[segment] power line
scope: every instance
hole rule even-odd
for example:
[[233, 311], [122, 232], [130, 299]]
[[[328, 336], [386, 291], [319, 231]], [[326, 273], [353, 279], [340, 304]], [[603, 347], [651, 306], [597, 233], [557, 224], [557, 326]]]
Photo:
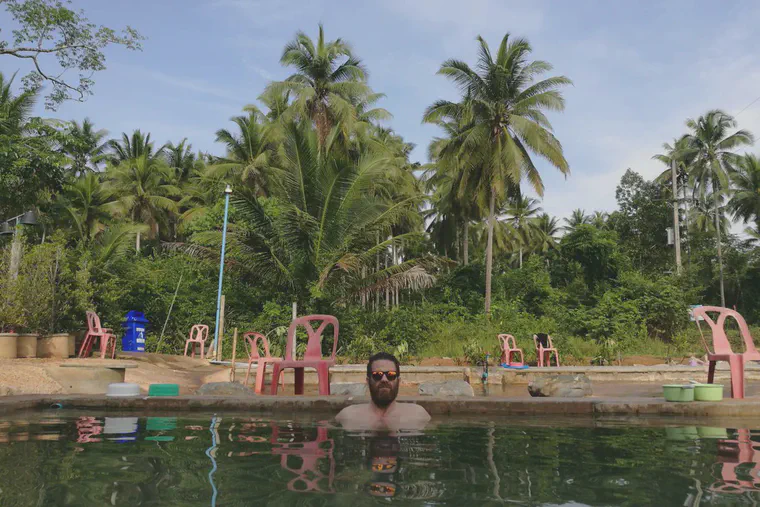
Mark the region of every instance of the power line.
[[746, 106], [740, 111], [734, 116], [737, 116], [759, 101], [760, 101], [760, 96], [758, 96], [758, 97]]

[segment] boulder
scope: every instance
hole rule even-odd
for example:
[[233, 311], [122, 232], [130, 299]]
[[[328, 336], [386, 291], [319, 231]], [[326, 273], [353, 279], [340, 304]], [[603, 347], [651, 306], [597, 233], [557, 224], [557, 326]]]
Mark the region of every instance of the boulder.
[[469, 383], [462, 380], [448, 380], [450, 381], [436, 382], [425, 382], [420, 384], [418, 390], [418, 394], [422, 396], [461, 396], [474, 397], [474, 392], [472, 387]]
[[540, 377], [530, 382], [528, 386], [529, 394], [533, 397], [583, 397], [592, 395], [591, 379], [581, 374], [574, 375], [566, 374], [565, 375], [545, 376]]
[[367, 389], [367, 383], [330, 383], [330, 391], [332, 395], [347, 396], [365, 396], [368, 394]]
[[252, 389], [243, 385], [244, 384], [229, 382], [210, 382], [202, 385], [196, 392], [197, 395], [222, 396], [257, 396]]

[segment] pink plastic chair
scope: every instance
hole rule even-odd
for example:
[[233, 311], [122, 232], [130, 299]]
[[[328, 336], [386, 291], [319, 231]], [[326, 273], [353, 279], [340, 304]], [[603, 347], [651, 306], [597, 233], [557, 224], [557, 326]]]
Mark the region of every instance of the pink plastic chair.
[[557, 350], [553, 345], [550, 335], [543, 333], [538, 333], [533, 335], [534, 343], [536, 349], [537, 361], [538, 367], [551, 366], [551, 356], [554, 355], [556, 368], [560, 366], [559, 357]]
[[[330, 395], [329, 374], [329, 369], [335, 362], [339, 330], [339, 324], [336, 317], [327, 315], [311, 315], [294, 319], [288, 330], [285, 356], [284, 360], [273, 364], [273, 379], [279, 378], [280, 372], [286, 368], [295, 368], [295, 394], [303, 394], [304, 386], [304, 376], [305, 368], [315, 368], [317, 371], [320, 395]], [[294, 339], [299, 326], [305, 327], [308, 335], [308, 340], [303, 360], [295, 359]], [[331, 356], [327, 359], [322, 358], [321, 348], [322, 334], [328, 325], [333, 325], [333, 346]], [[278, 383], [272, 381], [271, 394], [276, 395]], [[320, 323], [316, 330], [312, 329], [311, 321]]]
[[[518, 348], [514, 336], [509, 334], [499, 334], [498, 337], [501, 342], [502, 350], [500, 364], [507, 364], [511, 366], [522, 366], [524, 363], [524, 358], [522, 349]], [[520, 358], [519, 362], [513, 362], [512, 359], [513, 355], [517, 357], [518, 353]]]
[[[727, 308], [719, 307], [704, 306], [692, 309], [692, 312], [701, 335], [703, 344], [707, 352], [709, 365], [708, 374], [708, 383], [714, 383], [715, 366], [718, 361], [727, 361], [730, 367], [731, 379], [731, 390], [732, 398], [744, 398], [744, 363], [749, 360], [760, 361], [760, 352], [757, 351], [745, 320], [738, 312]], [[745, 353], [737, 353], [733, 352], [725, 330], [725, 322], [728, 317], [732, 317], [738, 324], [745, 347]], [[710, 326], [713, 345], [713, 351], [711, 352], [702, 332], [700, 324], [699, 324], [701, 318]], [[708, 312], [718, 313], [717, 323], [709, 316]]]
[[80, 349], [78, 356], [79, 358], [90, 357], [95, 340], [100, 340], [100, 344], [101, 358], [105, 358], [110, 345], [112, 360], [115, 356], [116, 338], [111, 329], [107, 328], [102, 328], [99, 317], [95, 312], [87, 311], [86, 314], [88, 329]]
[[[246, 347], [248, 354], [248, 367], [244, 383], [247, 386], [251, 368], [253, 363], [257, 364], [256, 376], [255, 381], [254, 390], [256, 394], [261, 394], [263, 391], [264, 378], [267, 364], [274, 364], [283, 360], [270, 356], [269, 344], [267, 339], [264, 335], [254, 332], [248, 332], [243, 335], [245, 340]], [[263, 348], [264, 355], [260, 356], [258, 345], [260, 340]], [[281, 373], [279, 381], [284, 390], [284, 375]], [[273, 376], [272, 383], [277, 382]]]
[[200, 346], [200, 358], [205, 359], [205, 342], [208, 337], [209, 327], [206, 325], [197, 324], [192, 326], [188, 339], [185, 346], [184, 356], [187, 356], [188, 347], [192, 345], [191, 350], [191, 357], [195, 358], [195, 350], [196, 346]]
[[[271, 440], [272, 446], [271, 454], [281, 455], [281, 467], [297, 476], [287, 483], [287, 490], [304, 493], [309, 492], [334, 493], [335, 460], [333, 455], [334, 443], [333, 439], [328, 438], [328, 429], [324, 420], [317, 427], [317, 435], [315, 440], [308, 440], [303, 430], [296, 426], [291, 425], [282, 428], [273, 423]], [[301, 467], [290, 466], [288, 458], [292, 456], [301, 458]], [[326, 458], [328, 465], [328, 473], [324, 474], [320, 469], [320, 461]], [[320, 485], [327, 479], [326, 490]]]

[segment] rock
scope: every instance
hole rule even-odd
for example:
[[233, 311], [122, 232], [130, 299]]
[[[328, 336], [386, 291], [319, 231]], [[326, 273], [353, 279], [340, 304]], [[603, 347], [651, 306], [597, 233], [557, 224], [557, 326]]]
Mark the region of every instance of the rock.
[[210, 382], [202, 385], [196, 392], [197, 395], [224, 396], [256, 396], [252, 389], [239, 383], [225, 382]]
[[474, 392], [472, 386], [467, 382], [460, 380], [448, 380], [450, 381], [436, 382], [425, 382], [420, 384], [418, 390], [418, 394], [422, 396], [461, 396], [474, 397]]
[[0, 386], [0, 396], [8, 396], [16, 394], [16, 392], [12, 388], [5, 386]]
[[532, 397], [583, 397], [592, 395], [591, 381], [583, 374], [573, 375], [565, 374], [567, 375], [544, 376], [530, 382], [528, 386], [528, 391]]
[[332, 395], [349, 396], [367, 396], [367, 383], [330, 383], [330, 391]]

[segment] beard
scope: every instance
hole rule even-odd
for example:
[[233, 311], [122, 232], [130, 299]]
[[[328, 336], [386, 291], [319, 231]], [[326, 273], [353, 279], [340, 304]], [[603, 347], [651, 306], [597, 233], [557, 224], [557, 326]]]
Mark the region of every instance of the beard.
[[397, 397], [399, 388], [399, 382], [392, 383], [383, 381], [379, 383], [369, 382], [369, 389], [372, 401], [375, 405], [381, 408], [384, 408], [390, 405]]

